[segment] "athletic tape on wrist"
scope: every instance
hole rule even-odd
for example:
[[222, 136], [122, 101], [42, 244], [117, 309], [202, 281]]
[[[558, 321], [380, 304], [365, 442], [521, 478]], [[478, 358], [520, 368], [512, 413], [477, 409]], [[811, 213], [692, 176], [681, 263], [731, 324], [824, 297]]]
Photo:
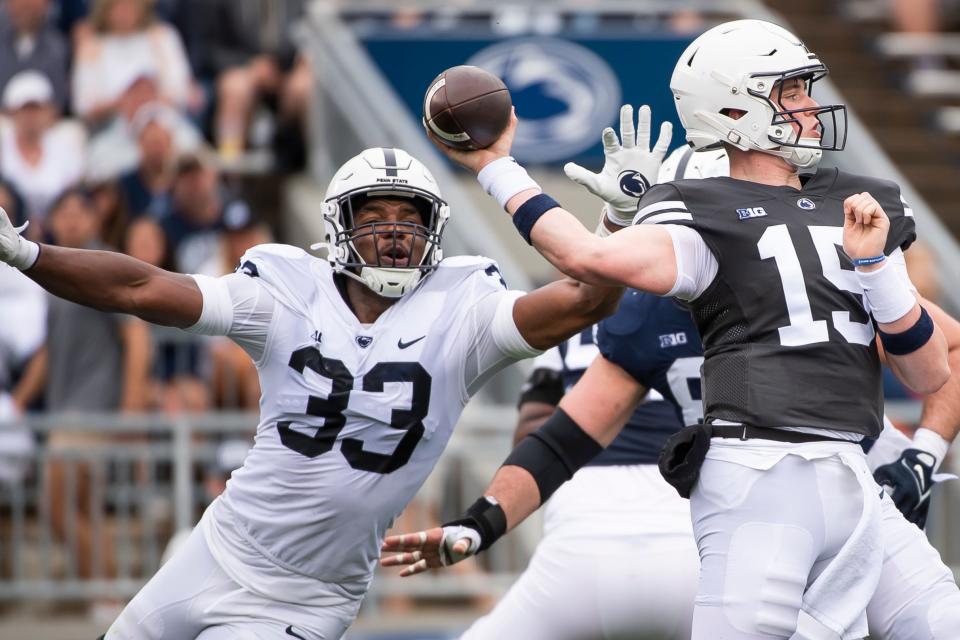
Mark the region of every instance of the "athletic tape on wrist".
[[913, 448], [919, 449], [927, 452], [934, 456], [936, 461], [933, 470], [936, 473], [951, 444], [938, 433], [930, 429], [923, 427], [919, 427], [916, 431], [913, 438]]
[[919, 349], [927, 343], [934, 333], [935, 326], [930, 316], [922, 306], [920, 317], [915, 324], [905, 331], [898, 333], [888, 333], [877, 330], [884, 348], [888, 354], [900, 356], [909, 354]]
[[477, 552], [487, 549], [500, 537], [506, 533], [507, 525], [505, 513], [500, 505], [491, 497], [484, 496], [480, 498], [471, 505], [460, 519], [443, 524], [442, 527], [455, 526], [463, 526], [472, 528], [480, 534], [480, 544]]
[[502, 157], [488, 164], [478, 173], [477, 178], [482, 188], [497, 201], [501, 208], [505, 208], [508, 201], [517, 194], [530, 189], [542, 190], [540, 186], [529, 176], [526, 170], [511, 157]]
[[514, 214], [512, 219], [515, 226], [528, 244], [532, 244], [531, 236], [532, 228], [540, 218], [548, 211], [561, 206], [558, 202], [548, 195], [541, 193], [531, 198], [518, 208]]
[[865, 271], [855, 270], [856, 278], [863, 289], [871, 314], [878, 323], [890, 323], [900, 319], [910, 311], [916, 303], [916, 298], [888, 259], [880, 268], [872, 271]]

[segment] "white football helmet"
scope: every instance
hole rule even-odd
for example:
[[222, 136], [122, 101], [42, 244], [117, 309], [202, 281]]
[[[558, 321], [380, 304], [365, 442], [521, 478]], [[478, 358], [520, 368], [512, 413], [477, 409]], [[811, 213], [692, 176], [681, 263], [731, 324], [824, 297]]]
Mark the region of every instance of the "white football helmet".
[[662, 183], [685, 179], [698, 179], [725, 176], [729, 176], [729, 160], [725, 149], [707, 149], [700, 151], [695, 151], [688, 145], [682, 145], [669, 154], [662, 164], [658, 176], [657, 182]]
[[[724, 142], [743, 150], [756, 150], [782, 157], [797, 168], [808, 168], [818, 164], [824, 150], [839, 150], [844, 147], [846, 136], [846, 111], [844, 105], [822, 105], [811, 109], [783, 110], [779, 95], [773, 95], [786, 79], [800, 78], [806, 81], [808, 94], [814, 82], [828, 74], [826, 66], [792, 33], [773, 23], [753, 19], [728, 22], [708, 30], [690, 44], [677, 63], [670, 84], [680, 119], [687, 132], [687, 140], [698, 150]], [[800, 112], [813, 113], [820, 122], [820, 136], [808, 136], [794, 115]], [[739, 119], [729, 118], [727, 109], [745, 112]], [[798, 131], [790, 125], [798, 124]]]
[[[371, 148], [365, 150], [341, 166], [330, 182], [322, 207], [326, 233], [325, 243], [328, 250], [328, 259], [334, 271], [356, 279], [381, 296], [397, 299], [413, 290], [425, 273], [431, 272], [442, 259], [441, 241], [444, 228], [449, 218], [449, 206], [441, 197], [437, 182], [425, 166], [403, 150], [392, 148]], [[377, 236], [390, 235], [396, 240], [398, 235], [412, 235], [425, 241], [424, 254], [419, 263], [406, 267], [383, 266], [384, 258], [378, 254], [375, 263], [367, 263], [356, 250], [354, 241], [368, 234], [372, 235], [376, 247]], [[406, 222], [377, 222], [354, 226], [354, 212], [368, 199], [377, 197], [410, 198], [422, 215], [423, 225]]]

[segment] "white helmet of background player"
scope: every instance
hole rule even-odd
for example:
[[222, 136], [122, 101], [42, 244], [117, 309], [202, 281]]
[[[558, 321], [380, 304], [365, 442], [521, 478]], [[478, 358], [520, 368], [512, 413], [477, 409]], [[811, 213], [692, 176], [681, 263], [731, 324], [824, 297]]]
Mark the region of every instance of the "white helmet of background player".
[[[846, 135], [846, 111], [844, 105], [828, 105], [793, 111], [782, 109], [779, 93], [783, 81], [796, 78], [806, 80], [808, 94], [813, 83], [827, 75], [828, 69], [795, 35], [775, 24], [758, 20], [738, 20], [715, 26], [693, 41], [678, 60], [670, 84], [680, 119], [686, 130], [688, 140], [697, 150], [724, 142], [743, 150], [756, 150], [782, 157], [797, 168], [808, 168], [818, 164], [823, 150], [839, 150], [844, 147]], [[820, 123], [821, 136], [811, 135], [809, 131], [795, 130], [790, 124], [800, 124], [794, 114], [802, 112], [815, 114]], [[728, 116], [730, 109], [745, 113], [738, 120]]]
[[[425, 274], [433, 270], [442, 259], [441, 242], [443, 231], [449, 216], [449, 207], [441, 197], [437, 182], [424, 165], [401, 149], [389, 148], [371, 148], [365, 150], [341, 166], [331, 181], [322, 205], [329, 261], [335, 272], [342, 273], [359, 281], [383, 297], [398, 298], [411, 291]], [[420, 263], [407, 267], [384, 266], [378, 254], [374, 263], [367, 263], [355, 248], [355, 240], [368, 234], [375, 236], [406, 234], [422, 239], [426, 245]], [[421, 214], [423, 224], [382, 222], [354, 226], [354, 214], [367, 199], [376, 197], [409, 198]]]
[[696, 179], [729, 176], [729, 160], [725, 149], [707, 149], [700, 151], [694, 151], [690, 145], [682, 145], [670, 153], [663, 162], [659, 171], [657, 182], [661, 183], [684, 179]]

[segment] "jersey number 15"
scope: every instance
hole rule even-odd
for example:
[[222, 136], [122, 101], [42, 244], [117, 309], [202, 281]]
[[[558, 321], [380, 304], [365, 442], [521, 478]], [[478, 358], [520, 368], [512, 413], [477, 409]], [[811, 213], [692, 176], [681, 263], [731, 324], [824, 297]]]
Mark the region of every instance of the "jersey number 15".
[[[781, 224], [767, 228], [757, 243], [761, 259], [774, 259], [780, 276], [786, 302], [789, 324], [778, 329], [780, 341], [783, 346], [800, 346], [829, 341], [827, 320], [814, 320], [800, 261], [786, 225]], [[864, 293], [852, 271], [842, 269], [837, 248], [843, 245], [842, 228], [833, 226], [809, 226], [809, 230], [820, 261], [823, 275], [829, 282], [839, 289], [862, 297]], [[861, 323], [850, 320], [850, 310], [832, 310], [831, 320], [835, 329], [847, 342], [864, 345], [870, 345], [874, 339], [874, 330], [871, 322]]]

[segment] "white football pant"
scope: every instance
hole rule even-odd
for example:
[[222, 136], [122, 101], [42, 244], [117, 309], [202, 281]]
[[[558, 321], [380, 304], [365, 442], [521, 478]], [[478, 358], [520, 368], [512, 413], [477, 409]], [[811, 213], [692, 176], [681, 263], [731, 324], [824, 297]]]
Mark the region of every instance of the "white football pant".
[[490, 614], [478, 620], [464, 634], [460, 640], [501, 640], [508, 637], [529, 640], [589, 640], [606, 637], [647, 637], [663, 640], [689, 638], [693, 606], [698, 576], [698, 560], [690, 523], [689, 503], [664, 481], [655, 465], [583, 467], [549, 499], [544, 511], [544, 535], [528, 567]]
[[[837, 635], [798, 632], [798, 618], [807, 588], [831, 563], [858, 523], [865, 497], [852, 469], [835, 458], [808, 459], [789, 454], [766, 471], [712, 458], [705, 461], [691, 500], [691, 511], [701, 559], [701, 575], [694, 616], [693, 638], [700, 640], [767, 640], [773, 638], [860, 638], [855, 631]], [[871, 637], [886, 640], [960, 640], [960, 594], [951, 574], [920, 530], [904, 519], [878, 485], [880, 543], [882, 547], [882, 569], [864, 580], [878, 580], [866, 611]]]
[[210, 553], [201, 528], [196, 526], [190, 536], [125, 608], [106, 634], [105, 640], [291, 640], [298, 637], [307, 640], [335, 640], [341, 637], [354, 619], [356, 603], [345, 606], [312, 607], [272, 600], [247, 590], [227, 576]]

